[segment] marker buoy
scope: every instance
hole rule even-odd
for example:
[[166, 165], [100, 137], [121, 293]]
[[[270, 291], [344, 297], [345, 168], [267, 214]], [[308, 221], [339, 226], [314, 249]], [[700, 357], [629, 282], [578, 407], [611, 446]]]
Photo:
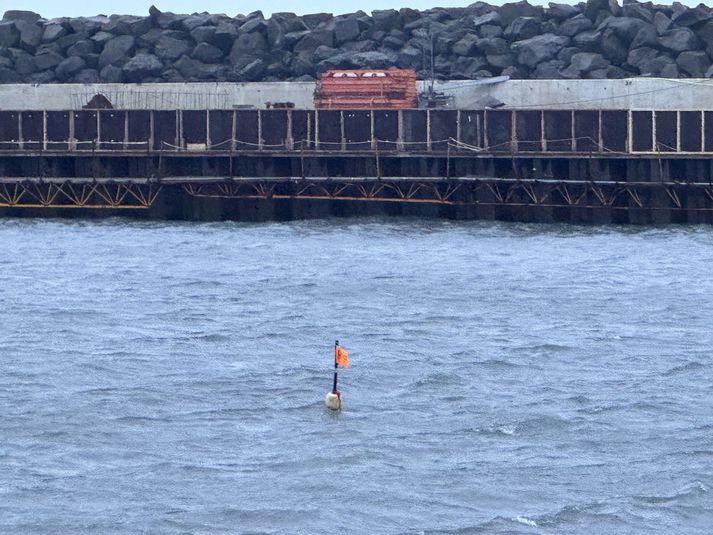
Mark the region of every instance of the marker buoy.
[[325, 397], [325, 403], [326, 407], [332, 410], [341, 410], [341, 395], [338, 393], [328, 392]]
[[343, 365], [344, 369], [348, 367], [348, 352], [339, 346], [339, 341], [335, 341], [334, 372], [332, 390], [325, 395], [325, 403], [326, 407], [332, 410], [341, 410], [342, 406], [341, 394], [337, 388], [338, 374], [337, 370], [339, 365]]

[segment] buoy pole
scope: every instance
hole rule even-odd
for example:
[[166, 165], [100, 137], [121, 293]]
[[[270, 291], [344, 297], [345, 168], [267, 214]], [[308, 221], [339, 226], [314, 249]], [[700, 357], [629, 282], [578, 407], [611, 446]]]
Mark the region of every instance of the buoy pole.
[[325, 395], [325, 403], [326, 407], [332, 410], [341, 410], [341, 397], [340, 393], [337, 389], [338, 373], [338, 366], [337, 353], [339, 345], [339, 341], [335, 340], [334, 357], [334, 373], [332, 390]]
[[337, 349], [339, 345], [339, 341], [337, 340], [335, 341], [334, 358], [334, 373], [332, 393], [338, 394], [337, 386], [338, 376]]

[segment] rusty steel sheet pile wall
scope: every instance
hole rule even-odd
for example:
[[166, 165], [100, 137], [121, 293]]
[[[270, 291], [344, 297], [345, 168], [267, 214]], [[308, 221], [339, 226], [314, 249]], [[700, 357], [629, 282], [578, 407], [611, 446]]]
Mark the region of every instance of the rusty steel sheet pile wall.
[[303, 110], [283, 109], [261, 110], [109, 110], [35, 111], [0, 111], [0, 153], [36, 151], [56, 153], [93, 152], [187, 152], [194, 153], [306, 152], [448, 153], [475, 157], [491, 154], [531, 155], [535, 154], [592, 155], [618, 155], [703, 154], [713, 152], [713, 111], [553, 110], [507, 109], [485, 110], [434, 110], [414, 109], [392, 110]]
[[400, 69], [393, 68], [382, 70], [353, 70], [331, 69], [321, 75], [316, 84], [315, 93], [315, 107], [319, 109], [400, 109], [413, 108], [417, 106], [416, 72], [412, 69]]

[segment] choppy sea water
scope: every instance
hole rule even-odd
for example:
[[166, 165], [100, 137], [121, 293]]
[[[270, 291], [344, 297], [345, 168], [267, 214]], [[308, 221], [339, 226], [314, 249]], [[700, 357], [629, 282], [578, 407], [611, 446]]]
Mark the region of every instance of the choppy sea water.
[[[0, 220], [0, 533], [346, 533], [429, 534], [711, 533], [713, 522], [713, 232], [710, 227], [630, 228], [400, 220], [360, 220], [254, 224], [218, 224]], [[337, 337], [350, 353], [351, 368], [339, 374], [345, 409], [336, 415], [323, 406], [323, 395], [330, 389], [333, 343]]]

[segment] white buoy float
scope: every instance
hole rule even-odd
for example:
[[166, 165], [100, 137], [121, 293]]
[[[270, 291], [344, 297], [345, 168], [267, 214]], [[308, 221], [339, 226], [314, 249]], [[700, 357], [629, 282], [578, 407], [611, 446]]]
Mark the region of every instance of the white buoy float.
[[341, 365], [345, 368], [348, 368], [348, 353], [339, 344], [338, 339], [335, 343], [334, 370], [333, 385], [332, 390], [325, 395], [325, 403], [326, 407], [332, 410], [341, 410], [342, 404], [341, 394], [337, 388], [338, 374], [338, 366]]
[[325, 403], [326, 407], [332, 410], [341, 410], [341, 395], [338, 393], [328, 392], [325, 397]]

